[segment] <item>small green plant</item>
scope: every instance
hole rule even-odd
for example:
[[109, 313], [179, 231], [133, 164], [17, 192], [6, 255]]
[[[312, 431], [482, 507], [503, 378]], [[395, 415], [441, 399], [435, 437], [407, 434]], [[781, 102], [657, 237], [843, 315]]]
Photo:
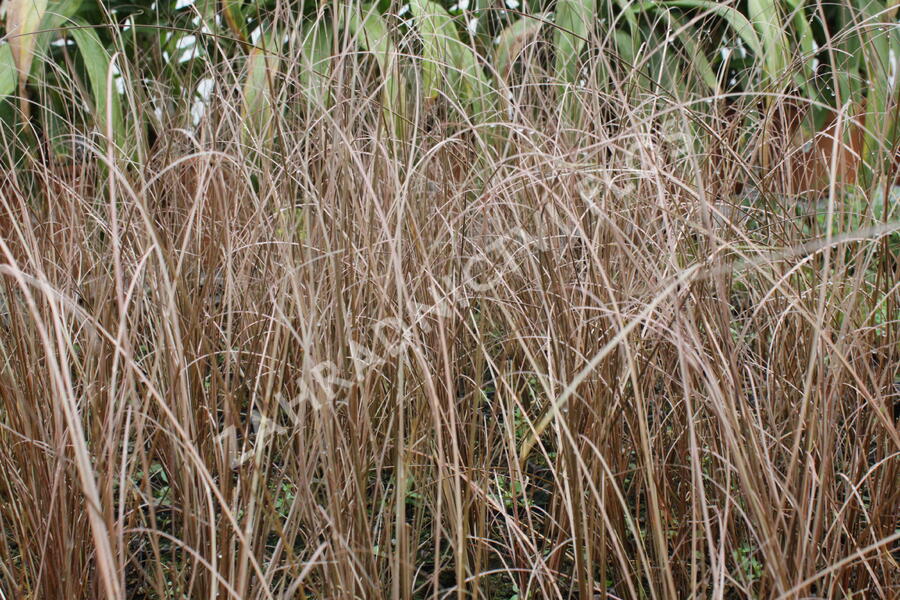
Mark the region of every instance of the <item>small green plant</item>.
[[743, 582], [747, 587], [751, 587], [754, 583], [758, 582], [762, 575], [763, 571], [763, 565], [759, 562], [755, 548], [745, 544], [732, 552], [732, 558], [736, 567], [737, 578]]

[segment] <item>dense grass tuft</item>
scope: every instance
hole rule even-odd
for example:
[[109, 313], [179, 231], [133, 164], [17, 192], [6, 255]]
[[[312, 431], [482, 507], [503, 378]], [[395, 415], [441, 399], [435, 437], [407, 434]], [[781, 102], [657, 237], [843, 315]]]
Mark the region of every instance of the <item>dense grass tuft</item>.
[[[140, 61], [122, 56], [124, 123], [151, 122], [152, 137], [134, 126], [130, 143], [115, 139], [111, 111], [62, 114], [54, 151], [37, 121], [3, 129], [0, 204], [0, 598], [588, 599], [593, 598], [896, 598], [899, 589], [900, 219], [891, 138], [869, 126], [871, 169], [858, 169], [859, 135], [837, 136], [804, 154], [796, 90], [769, 81], [739, 94], [704, 92], [702, 74], [684, 70], [678, 93], [655, 81], [652, 56], [614, 64], [603, 51], [582, 56], [583, 81], [566, 85], [554, 71], [550, 34], [523, 39], [506, 71], [489, 80], [498, 105], [448, 93], [426, 99], [415, 68], [423, 40], [398, 33], [395, 79], [382, 77], [385, 59], [362, 52], [349, 31], [335, 31], [325, 80], [312, 82], [290, 46], [277, 66], [262, 50], [248, 58], [201, 63], [208, 99], [163, 90], [139, 78]], [[859, 103], [846, 102], [828, 118], [834, 127], [861, 127]], [[31, 116], [75, 80], [53, 78], [60, 89], [30, 88]], [[591, 37], [591, 49], [613, 42]]]

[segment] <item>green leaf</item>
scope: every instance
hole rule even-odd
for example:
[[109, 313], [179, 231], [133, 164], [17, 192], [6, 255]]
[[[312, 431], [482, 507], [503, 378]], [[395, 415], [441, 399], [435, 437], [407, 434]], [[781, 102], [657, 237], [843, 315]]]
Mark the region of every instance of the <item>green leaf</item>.
[[786, 0], [791, 8], [791, 22], [796, 43], [803, 56], [801, 68], [794, 76], [794, 81], [797, 86], [803, 89], [806, 97], [812, 99], [818, 97], [814, 81], [814, 74], [812, 66], [816, 51], [816, 46], [812, 29], [804, 9], [805, 2], [801, 0]]
[[497, 47], [494, 52], [493, 65], [500, 77], [506, 77], [512, 67], [513, 62], [526, 44], [535, 38], [543, 25], [543, 21], [547, 19], [548, 14], [544, 13], [533, 16], [527, 15], [520, 18], [503, 30], [498, 37]]
[[422, 69], [423, 87], [427, 99], [434, 99], [440, 91], [466, 99], [476, 114], [485, 116], [493, 101], [493, 91], [490, 87], [472, 48], [463, 42], [460, 38], [453, 19], [442, 6], [429, 0], [411, 0], [410, 5], [423, 45]]
[[33, 58], [33, 53], [36, 37], [33, 32], [37, 31], [47, 7], [47, 0], [10, 0], [7, 10], [6, 25], [7, 42], [11, 51], [14, 63], [18, 71], [18, 85], [23, 86], [28, 76]]
[[332, 28], [326, 23], [319, 21], [307, 25], [303, 30], [302, 53], [299, 63], [300, 71], [299, 79], [302, 91], [310, 103], [321, 105], [325, 103], [328, 90], [328, 79], [330, 74], [333, 43]]
[[747, 7], [748, 16], [762, 38], [763, 53], [757, 57], [762, 59], [766, 79], [771, 82], [775, 81], [784, 71], [787, 61], [787, 42], [784, 29], [781, 22], [777, 4], [774, 0], [748, 0]]
[[395, 130], [398, 135], [403, 129], [405, 114], [403, 109], [405, 84], [398, 62], [398, 51], [391, 37], [386, 23], [378, 12], [375, 5], [370, 4], [357, 8], [351, 7], [348, 21], [349, 29], [363, 49], [374, 56], [385, 83], [382, 94], [385, 119]]
[[616, 51], [623, 61], [629, 65], [634, 64], [636, 55], [636, 51], [637, 45], [633, 37], [627, 31], [621, 30], [616, 30], [613, 35]]
[[72, 21], [76, 26], [68, 31], [75, 41], [86, 68], [93, 98], [94, 117], [95, 123], [101, 131], [106, 131], [110, 127], [113, 138], [120, 147], [125, 143], [125, 133], [119, 95], [117, 90], [108, 86], [111, 57], [94, 30], [83, 21], [77, 19]]
[[0, 46], [0, 97], [4, 97], [14, 93], [16, 89], [17, 81], [15, 63], [9, 44], [4, 42]]
[[763, 46], [752, 23], [737, 9], [729, 5], [707, 0], [670, 0], [655, 2], [645, 2], [641, 4], [641, 8], [649, 8], [657, 6], [671, 6], [675, 7], [704, 9], [726, 21], [733, 30], [747, 45], [757, 58], [763, 56]]
[[222, 7], [224, 19], [228, 27], [238, 40], [243, 42], [247, 42], [249, 38], [247, 31], [246, 22], [242, 9], [243, 4], [243, 0], [222, 0]]
[[578, 58], [585, 43], [593, 20], [595, 7], [595, 0], [559, 0], [556, 5], [556, 24], [557, 28], [553, 35], [553, 45], [556, 50], [556, 76], [565, 81], [574, 81], [578, 70]]
[[242, 113], [245, 125], [245, 134], [256, 135], [262, 135], [267, 142], [271, 132], [271, 126], [274, 115], [274, 106], [270, 88], [270, 82], [275, 80], [280, 68], [280, 60], [274, 52], [276, 36], [268, 35], [261, 40], [261, 45], [252, 48], [247, 60], [247, 73], [243, 91], [243, 102]]
[[40, 27], [40, 30], [57, 29], [65, 22], [75, 17], [82, 5], [82, 0], [55, 0], [49, 3]]
[[554, 33], [554, 46], [556, 54], [555, 65], [555, 73], [561, 80], [570, 82], [574, 81], [577, 73], [579, 56], [584, 46], [592, 24], [595, 10], [595, 0], [559, 0], [556, 7], [555, 22], [557, 28]]
[[691, 28], [686, 28], [680, 19], [673, 14], [667, 14], [667, 17], [670, 21], [670, 30], [678, 32], [678, 39], [684, 47], [688, 58], [688, 66], [697, 73], [712, 93], [716, 94], [720, 91], [718, 79], [708, 59], [705, 55], [702, 47], [696, 40], [696, 31]]
[[886, 172], [895, 158], [894, 152], [900, 139], [900, 122], [897, 118], [898, 89], [900, 89], [900, 26], [882, 26], [889, 12], [884, 3], [871, 0], [856, 0], [863, 24], [854, 28], [861, 50], [858, 57], [863, 78], [868, 83], [865, 103], [865, 128], [862, 154], [864, 161], [860, 171], [861, 183], [865, 188], [876, 182], [875, 176]]
[[427, 0], [413, 0], [409, 3], [416, 20], [416, 26], [421, 36], [423, 58], [421, 67], [424, 93], [426, 99], [433, 99], [439, 94], [446, 69], [452, 63], [451, 52], [451, 44], [456, 45], [459, 41], [458, 33], [451, 17], [441, 6]]
[[81, 5], [81, 0], [57, 0], [49, 4], [38, 28], [41, 33], [37, 33], [33, 53], [35, 59], [31, 65], [30, 76], [33, 80], [40, 80], [43, 74], [44, 62], [47, 58], [49, 45], [53, 40], [58, 38], [64, 24], [68, 22], [78, 11]]

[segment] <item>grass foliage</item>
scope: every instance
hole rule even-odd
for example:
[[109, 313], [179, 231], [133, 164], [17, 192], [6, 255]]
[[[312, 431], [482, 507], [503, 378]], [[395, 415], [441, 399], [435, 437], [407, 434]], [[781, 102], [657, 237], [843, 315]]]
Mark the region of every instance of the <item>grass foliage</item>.
[[10, 1], [6, 8], [7, 39], [0, 47], [0, 135], [0, 597], [33, 599], [463, 599], [896, 598], [900, 587], [900, 430], [900, 200], [896, 166], [900, 40], [896, 2], [605, 2], [561, 0], [556, 5], [320, 4], [181, 3], [170, 13], [89, 12], [93, 4]]

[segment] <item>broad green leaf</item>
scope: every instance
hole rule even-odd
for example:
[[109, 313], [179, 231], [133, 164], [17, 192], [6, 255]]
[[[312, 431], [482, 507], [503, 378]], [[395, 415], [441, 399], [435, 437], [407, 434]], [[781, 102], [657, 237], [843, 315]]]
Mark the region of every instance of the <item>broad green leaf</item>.
[[514, 61], [524, 46], [536, 37], [548, 16], [547, 14], [540, 14], [535, 16], [523, 16], [507, 27], [500, 33], [494, 54], [493, 65], [500, 77], [506, 77]]
[[811, 26], [808, 19], [804, 8], [807, 3], [803, 0], [786, 0], [791, 9], [791, 22], [794, 29], [798, 44], [803, 52], [807, 54], [812, 54], [815, 50], [815, 42]]
[[572, 82], [576, 77], [578, 66], [578, 60], [592, 26], [596, 7], [595, 0], [559, 0], [556, 6], [555, 23], [557, 27], [554, 33], [554, 46], [556, 54], [555, 63], [555, 73], [562, 80]]
[[897, 105], [900, 86], [900, 26], [881, 26], [887, 16], [893, 12], [896, 6], [889, 8], [882, 2], [871, 0], [857, 0], [856, 4], [863, 24], [854, 28], [861, 48], [858, 58], [864, 79], [868, 83], [865, 101], [865, 131], [862, 154], [864, 161], [860, 174], [863, 187], [875, 183], [873, 176], [890, 167], [893, 152], [900, 138], [900, 123], [897, 118]]
[[[639, 25], [637, 15], [638, 11], [637, 11], [633, 0], [617, 0], [617, 4], [619, 5], [621, 17], [625, 20], [629, 27], [629, 31], [632, 36], [636, 35], [639, 31]], [[615, 30], [619, 30], [622, 28], [615, 26], [617, 22], [613, 22]]]
[[15, 63], [12, 52], [8, 43], [0, 43], [0, 98], [8, 96], [16, 91], [17, 81]]
[[249, 38], [247, 31], [246, 21], [242, 10], [243, 0], [222, 0], [222, 8], [224, 18], [228, 27], [234, 36], [243, 42], [247, 42]]
[[48, 56], [47, 52], [51, 42], [61, 34], [63, 25], [76, 15], [81, 5], [81, 0], [56, 0], [49, 3], [39, 26], [33, 51], [34, 60], [31, 65], [30, 76], [33, 80], [41, 80], [44, 68], [44, 62]]
[[271, 92], [270, 85], [276, 78], [280, 68], [280, 59], [275, 53], [275, 36], [267, 35], [261, 42], [261, 46], [252, 48], [247, 60], [247, 73], [243, 91], [243, 102], [242, 113], [246, 127], [245, 134], [255, 135], [262, 135], [264, 140], [268, 141], [274, 114], [274, 104]]
[[23, 86], [28, 76], [33, 58], [33, 52], [36, 38], [33, 32], [37, 31], [47, 7], [47, 0], [10, 0], [7, 8], [6, 25], [7, 40], [15, 65], [18, 70], [18, 85]]
[[79, 143], [71, 136], [73, 130], [72, 125], [63, 115], [63, 108], [70, 100], [66, 95], [57, 93], [53, 88], [46, 90], [46, 95], [42, 98], [40, 116], [43, 131], [49, 147], [57, 158], [64, 160], [73, 159], [78, 151], [75, 146]]
[[111, 57], [94, 30], [81, 20], [73, 20], [75, 27], [69, 30], [70, 35], [74, 39], [86, 68], [93, 98], [94, 116], [95, 123], [101, 131], [106, 131], [108, 126], [111, 126], [113, 137], [117, 144], [121, 147], [125, 140], [125, 133], [119, 95], [117, 90], [108, 86], [109, 72], [111, 68]]
[[398, 62], [398, 51], [391, 37], [386, 23], [378, 12], [376, 5], [365, 5], [358, 8], [351, 6], [348, 21], [349, 29], [362, 48], [373, 55], [385, 80], [382, 97], [386, 122], [393, 125], [396, 135], [402, 131], [405, 115], [403, 107], [405, 84]]
[[696, 32], [690, 28], [685, 28], [680, 20], [673, 15], [669, 15], [671, 22], [671, 30], [678, 31], [678, 38], [685, 50], [689, 61], [686, 66], [695, 71], [713, 94], [719, 93], [719, 81], [708, 59], [704, 53], [704, 49], [697, 42], [695, 38]]
[[312, 104], [324, 104], [326, 99], [328, 80], [330, 73], [333, 42], [332, 28], [326, 23], [319, 21], [308, 25], [303, 30], [302, 50], [299, 79], [303, 93]]
[[781, 22], [777, 3], [773, 0], [748, 0], [747, 5], [748, 16], [760, 35], [763, 48], [762, 59], [766, 79], [770, 82], [776, 81], [784, 71], [787, 61], [787, 42], [785, 32]]
[[616, 30], [613, 35], [616, 51], [626, 65], [630, 65], [635, 62], [636, 52], [636, 44], [633, 37], [626, 31], [622, 30]]
[[706, 0], [669, 0], [656, 2], [645, 2], [641, 4], [641, 8], [648, 8], [656, 6], [668, 6], [703, 9], [720, 17], [727, 22], [734, 31], [750, 49], [756, 57], [763, 57], [763, 46], [751, 22], [738, 10], [730, 5]]
[[644, 77], [655, 83], [658, 88], [672, 94], [680, 95], [688, 82], [682, 73], [683, 61], [679, 60], [678, 50], [671, 40], [668, 32], [664, 32], [662, 28], [651, 28], [644, 35], [642, 46], [643, 51], [637, 60], [637, 64], [642, 66], [641, 70]]
[[468, 100], [476, 115], [485, 116], [493, 101], [493, 91], [490, 87], [472, 48], [463, 42], [460, 38], [453, 19], [442, 6], [429, 0], [412, 0], [410, 4], [423, 45], [423, 59], [422, 63], [423, 83], [426, 98], [434, 98], [441, 89], [449, 94], [455, 94], [464, 99]]
[[40, 27], [41, 30], [57, 29], [61, 27], [63, 23], [75, 17], [82, 5], [82, 0], [54, 0], [48, 4], [43, 20]]
[[206, 27], [209, 31], [216, 32], [221, 31], [217, 21], [219, 0], [194, 0], [191, 9], [196, 11], [199, 16], [200, 25]]
[[814, 99], [817, 95], [814, 83], [813, 61], [816, 50], [816, 46], [811, 26], [804, 9], [805, 2], [801, 0], [787, 0], [791, 10], [791, 22], [796, 43], [803, 57], [801, 68], [794, 76], [795, 84], [802, 88], [807, 98]]
[[458, 33], [451, 17], [441, 6], [427, 0], [413, 0], [410, 4], [422, 42], [422, 75], [424, 94], [427, 99], [435, 98], [439, 94], [447, 67], [452, 65], [453, 59], [451, 55], [453, 46], [459, 42]]
[[365, 5], [358, 11], [352, 11], [349, 20], [349, 26], [350, 30], [364, 50], [372, 54], [378, 63], [383, 75], [387, 76], [396, 69], [397, 50], [389, 32], [388, 27], [374, 5]]

